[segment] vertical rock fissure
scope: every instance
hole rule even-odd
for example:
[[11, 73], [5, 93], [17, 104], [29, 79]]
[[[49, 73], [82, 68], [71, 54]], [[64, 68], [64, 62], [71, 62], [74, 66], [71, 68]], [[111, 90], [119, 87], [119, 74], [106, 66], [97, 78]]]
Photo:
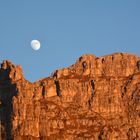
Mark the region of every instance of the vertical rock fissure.
[[122, 99], [127, 91], [127, 87], [130, 83], [132, 80], [132, 76], [130, 76], [126, 82], [124, 86], [122, 86], [122, 95], [121, 95], [122, 97]]
[[56, 91], [58, 96], [59, 96], [63, 95], [61, 93], [60, 84], [58, 80], [55, 80]]
[[140, 59], [137, 63], [137, 67], [140, 72]]
[[94, 80], [91, 80], [91, 84], [92, 92], [92, 98], [94, 96], [95, 92], [95, 87]]
[[45, 86], [43, 84], [42, 93], [43, 98], [45, 95]]
[[95, 87], [94, 80], [92, 80], [90, 81], [91, 89], [91, 96], [88, 101], [88, 105], [90, 109], [92, 107], [93, 99], [93, 98], [95, 94]]
[[98, 140], [102, 140], [103, 135], [104, 133], [104, 129], [101, 129], [99, 136], [98, 135]]

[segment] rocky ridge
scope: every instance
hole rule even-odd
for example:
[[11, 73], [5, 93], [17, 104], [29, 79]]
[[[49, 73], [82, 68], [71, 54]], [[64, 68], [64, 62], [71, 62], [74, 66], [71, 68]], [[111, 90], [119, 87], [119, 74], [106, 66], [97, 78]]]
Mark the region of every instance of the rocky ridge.
[[23, 75], [21, 66], [12, 64], [11, 62], [6, 60], [1, 63], [0, 74], [0, 140], [140, 140], [140, 57], [134, 55], [123, 53], [115, 53], [110, 55], [99, 57], [90, 54], [86, 54], [82, 56], [70, 67], [55, 71], [51, 76], [32, 83], [26, 80]]

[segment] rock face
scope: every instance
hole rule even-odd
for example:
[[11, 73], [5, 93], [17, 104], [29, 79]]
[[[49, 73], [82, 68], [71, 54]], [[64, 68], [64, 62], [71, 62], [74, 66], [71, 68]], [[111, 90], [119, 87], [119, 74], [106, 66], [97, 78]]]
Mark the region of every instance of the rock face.
[[0, 73], [0, 140], [140, 140], [140, 58], [134, 55], [119, 53], [115, 53], [115, 54], [99, 57], [87, 54], [80, 57], [75, 64], [67, 68], [55, 71], [50, 77], [42, 79], [36, 82], [32, 83], [26, 80], [23, 76], [21, 67], [13, 64], [9, 61], [5, 61], [1, 64]]

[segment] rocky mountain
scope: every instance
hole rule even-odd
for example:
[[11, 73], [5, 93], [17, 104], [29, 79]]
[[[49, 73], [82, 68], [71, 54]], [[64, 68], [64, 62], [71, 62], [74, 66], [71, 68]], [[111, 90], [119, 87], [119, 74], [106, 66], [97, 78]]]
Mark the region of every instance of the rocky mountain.
[[0, 140], [140, 140], [140, 57], [134, 55], [123, 53], [116, 53], [101, 57], [97, 57], [93, 55], [87, 54], [80, 57], [75, 64], [67, 68], [64, 68], [60, 70], [56, 70], [51, 76], [32, 83], [26, 80], [23, 75], [21, 66], [12, 64], [11, 62], [6, 60], [1, 63], [0, 74]]

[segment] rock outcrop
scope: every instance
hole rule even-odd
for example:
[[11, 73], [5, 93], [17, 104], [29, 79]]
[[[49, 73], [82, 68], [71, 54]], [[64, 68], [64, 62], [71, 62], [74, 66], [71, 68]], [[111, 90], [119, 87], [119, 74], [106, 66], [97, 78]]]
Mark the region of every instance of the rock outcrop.
[[140, 58], [134, 55], [121, 53], [115, 53], [115, 54], [104, 56], [99, 58], [93, 55], [87, 54], [80, 57], [75, 64], [67, 68], [55, 71], [50, 77], [42, 79], [33, 83], [30, 82], [25, 79], [22, 73], [22, 67], [13, 64], [9, 61], [3, 61], [0, 70], [0, 140], [140, 140]]

